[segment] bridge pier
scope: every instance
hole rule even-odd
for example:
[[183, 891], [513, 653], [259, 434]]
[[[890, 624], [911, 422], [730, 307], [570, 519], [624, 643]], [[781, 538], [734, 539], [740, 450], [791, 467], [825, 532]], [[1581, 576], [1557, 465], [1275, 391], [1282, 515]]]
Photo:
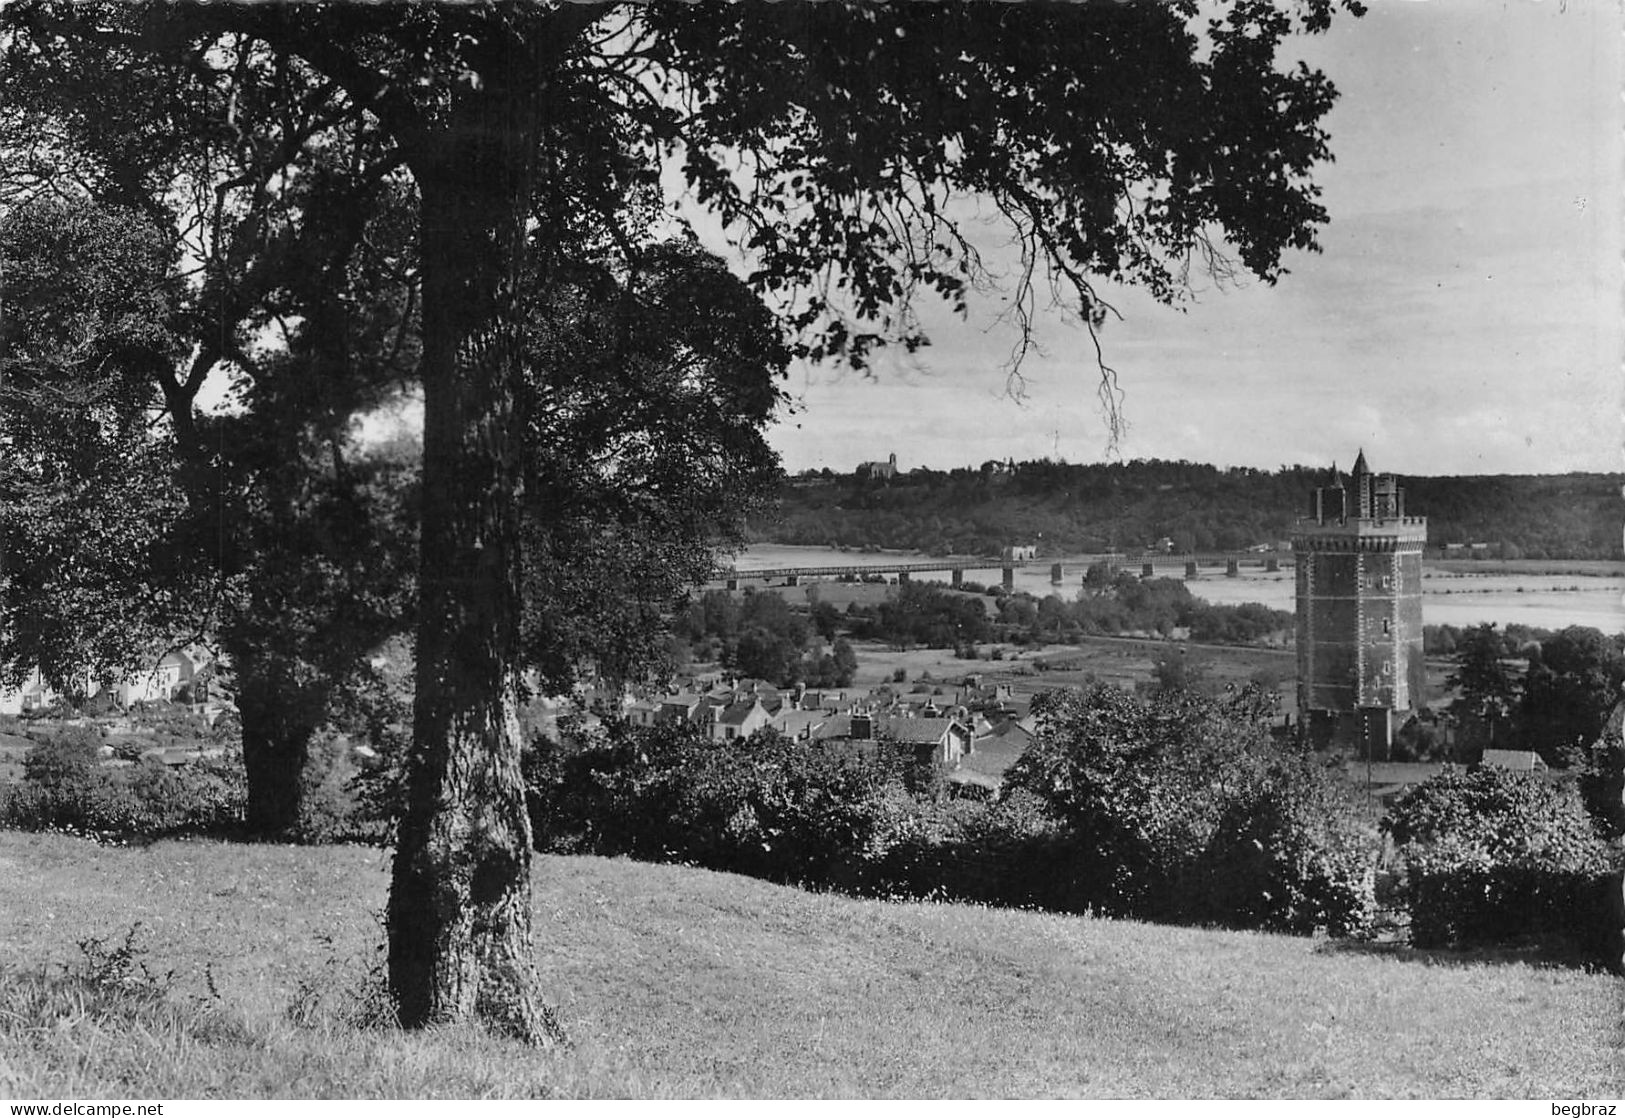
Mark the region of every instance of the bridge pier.
[[1266, 572], [1278, 572], [1280, 569], [1280, 562], [1278, 557], [1270, 556], [1265, 560], [1265, 568]]
[[897, 577], [899, 585], [903, 585], [909, 583], [911, 579], [910, 571], [899, 571]]
[[1142, 579], [1150, 579], [1154, 577], [1155, 571], [1154, 564], [1150, 562], [1145, 562], [1142, 566]]
[[1059, 563], [1051, 564], [1051, 580], [1052, 584], [1059, 585], [1064, 581], [1064, 575], [1063, 564]]
[[1229, 558], [1226, 562], [1226, 573], [1227, 577], [1239, 577], [1239, 560], [1234, 558]]
[[799, 585], [799, 576], [793, 575], [786, 576], [786, 581], [785, 586], [792, 587]]
[[963, 569], [957, 568], [951, 569], [951, 587], [958, 588], [962, 586], [964, 579], [964, 573]]
[[1185, 579], [1195, 579], [1199, 576], [1198, 563], [1193, 559], [1186, 561], [1185, 568]]
[[739, 584], [739, 580], [734, 577], [729, 577], [726, 581], [726, 589], [729, 591], [737, 591]]
[[1006, 590], [1012, 590], [1014, 585], [1014, 568], [1005, 566], [1002, 570], [1002, 584]]

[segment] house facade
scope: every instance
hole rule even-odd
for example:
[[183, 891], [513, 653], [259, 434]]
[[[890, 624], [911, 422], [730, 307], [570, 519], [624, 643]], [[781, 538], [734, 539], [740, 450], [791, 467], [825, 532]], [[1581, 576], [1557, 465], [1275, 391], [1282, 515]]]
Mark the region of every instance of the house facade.
[[[86, 698], [93, 698], [106, 692], [117, 705], [126, 708], [137, 702], [172, 701], [183, 687], [194, 684], [213, 660], [199, 649], [170, 651], [148, 670], [138, 671], [110, 688], [104, 688], [102, 684], [86, 675], [81, 694]], [[31, 710], [47, 708], [65, 697], [51, 687], [37, 668], [25, 678], [20, 686], [0, 689], [0, 715], [17, 715]]]
[[150, 671], [138, 672], [115, 687], [115, 696], [120, 706], [127, 707], [137, 702], [172, 701], [182, 687], [193, 683], [198, 674], [208, 661], [202, 654], [181, 650], [175, 650], [166, 654]]
[[56, 693], [46, 684], [40, 671], [36, 669], [25, 678], [19, 686], [0, 688], [0, 715], [17, 715], [25, 712], [50, 706], [57, 698]]
[[716, 713], [711, 729], [712, 740], [723, 742], [746, 738], [770, 724], [772, 715], [759, 698], [753, 696], [744, 700], [733, 702]]

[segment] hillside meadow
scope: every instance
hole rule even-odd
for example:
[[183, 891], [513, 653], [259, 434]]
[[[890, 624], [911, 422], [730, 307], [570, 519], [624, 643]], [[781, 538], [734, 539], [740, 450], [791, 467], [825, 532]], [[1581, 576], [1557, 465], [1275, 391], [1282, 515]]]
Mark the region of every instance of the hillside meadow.
[[1625, 1088], [1625, 985], [1618, 978], [1503, 958], [1433, 955], [1312, 940], [950, 905], [850, 900], [684, 867], [591, 858], [539, 858], [535, 907], [539, 968], [571, 1043], [550, 1051], [529, 1050], [460, 1027], [408, 1035], [378, 1023], [377, 971], [388, 856], [377, 849], [172, 842], [123, 849], [58, 835], [0, 834], [0, 1097], [1303, 1097], [1617, 1098]]

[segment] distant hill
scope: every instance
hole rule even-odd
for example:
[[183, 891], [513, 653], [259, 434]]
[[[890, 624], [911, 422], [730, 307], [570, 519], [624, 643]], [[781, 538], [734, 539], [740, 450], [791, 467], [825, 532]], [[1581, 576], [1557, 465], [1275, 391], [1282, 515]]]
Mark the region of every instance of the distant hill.
[[[1307, 513], [1311, 490], [1328, 482], [1330, 471], [1295, 466], [1279, 470], [1227, 469], [1183, 461], [1140, 461], [1079, 466], [1041, 460], [942, 471], [914, 470], [888, 479], [818, 470], [786, 479], [777, 513], [752, 522], [752, 540], [785, 544], [918, 549], [926, 552], [988, 554], [1012, 544], [1037, 544], [1040, 555], [1137, 549], [1170, 539], [1175, 550], [1235, 550], [1288, 538], [1296, 518]], [[1487, 544], [1480, 553], [1493, 557], [1539, 559], [1609, 559], [1622, 557], [1620, 479], [1608, 474], [1401, 477], [1408, 513], [1429, 518], [1429, 546]]]

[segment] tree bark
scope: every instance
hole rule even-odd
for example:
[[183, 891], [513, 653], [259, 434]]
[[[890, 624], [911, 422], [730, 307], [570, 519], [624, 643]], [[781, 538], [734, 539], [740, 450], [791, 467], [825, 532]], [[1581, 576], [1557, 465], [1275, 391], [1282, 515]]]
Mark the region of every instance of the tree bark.
[[424, 455], [414, 742], [388, 906], [389, 982], [405, 1027], [474, 1019], [531, 1042], [547, 1042], [557, 1033], [550, 1014], [537, 1000], [531, 933], [532, 838], [520, 765], [518, 705], [520, 589], [519, 319], [515, 299], [523, 253], [536, 115], [523, 92], [506, 97], [487, 90], [437, 138], [432, 151], [413, 152], [412, 165], [422, 198]]
[[246, 824], [253, 833], [266, 838], [286, 838], [297, 832], [302, 807], [303, 777], [316, 724], [291, 708], [298, 702], [290, 690], [279, 688], [274, 682], [257, 677], [245, 660], [238, 660], [238, 708], [242, 723], [242, 744], [247, 789]]

